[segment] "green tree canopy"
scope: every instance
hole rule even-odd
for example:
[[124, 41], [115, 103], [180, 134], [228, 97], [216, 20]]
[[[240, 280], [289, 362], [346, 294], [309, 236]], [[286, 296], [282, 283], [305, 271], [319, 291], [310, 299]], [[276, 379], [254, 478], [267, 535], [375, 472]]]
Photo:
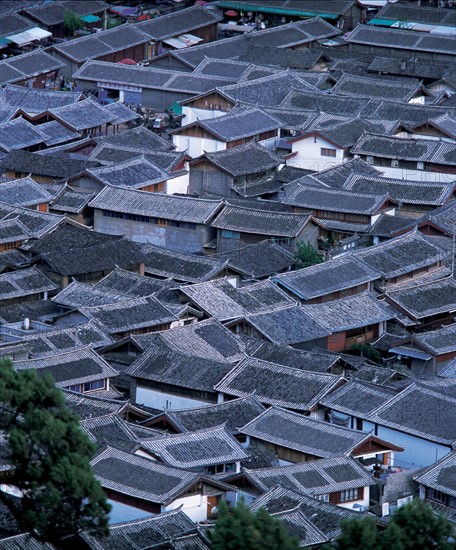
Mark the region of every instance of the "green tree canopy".
[[15, 371], [10, 361], [2, 360], [0, 364], [0, 428], [6, 433], [8, 442], [8, 456], [1, 457], [13, 467], [12, 476], [7, 483], [17, 488], [22, 494], [21, 498], [13, 498], [7, 493], [0, 491], [0, 502], [6, 505], [22, 529], [38, 540], [56, 544], [64, 538], [84, 530], [96, 536], [108, 535], [108, 516], [110, 508], [102, 489], [92, 472], [89, 461], [96, 449], [81, 429], [77, 419], [65, 405], [62, 392], [56, 388], [51, 376], [38, 377], [34, 370]]
[[391, 518], [386, 528], [382, 531], [378, 531], [375, 520], [371, 518], [358, 518], [342, 520], [341, 525], [342, 532], [335, 542], [333, 548], [337, 550], [433, 550], [455, 550], [456, 546], [452, 540], [453, 526], [446, 518], [434, 514], [432, 508], [422, 500], [417, 499], [399, 508]]
[[226, 504], [222, 502], [219, 507], [217, 520], [211, 536], [213, 550], [299, 550], [299, 539], [289, 536], [280, 520], [275, 518], [261, 508], [256, 515], [241, 501], [233, 510], [229, 510]]
[[318, 253], [318, 251], [314, 248], [310, 242], [305, 243], [303, 242], [297, 242], [296, 245], [295, 257], [296, 261], [296, 267], [301, 268], [308, 267], [317, 264], [324, 262], [322, 258]]
[[64, 26], [67, 30], [70, 35], [74, 34], [75, 30], [81, 29], [84, 27], [84, 23], [82, 19], [77, 14], [72, 11], [66, 11], [64, 14]]

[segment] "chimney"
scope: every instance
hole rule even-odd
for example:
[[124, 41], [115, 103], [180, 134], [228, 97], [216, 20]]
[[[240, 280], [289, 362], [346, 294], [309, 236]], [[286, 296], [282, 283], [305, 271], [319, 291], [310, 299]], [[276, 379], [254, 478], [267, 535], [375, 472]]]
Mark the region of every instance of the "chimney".
[[26, 330], [30, 330], [30, 319], [28, 318], [24, 318], [23, 325], [23, 329]]

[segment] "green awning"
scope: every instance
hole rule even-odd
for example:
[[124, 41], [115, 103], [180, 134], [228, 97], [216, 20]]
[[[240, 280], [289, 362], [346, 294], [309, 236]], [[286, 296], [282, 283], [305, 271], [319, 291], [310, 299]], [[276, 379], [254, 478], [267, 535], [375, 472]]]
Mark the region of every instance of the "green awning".
[[240, 2], [225, 0], [221, 0], [216, 4], [220, 8], [227, 8], [242, 11], [267, 13], [272, 14], [294, 16], [306, 18], [321, 17], [322, 19], [337, 20], [340, 14], [327, 13], [318, 11], [308, 11], [296, 9], [292, 9], [269, 6], [266, 6], [262, 4], [251, 4], [247, 2]]
[[81, 17], [81, 20], [86, 23], [94, 23], [100, 21], [100, 17], [99, 17], [95, 15], [87, 15]]
[[373, 18], [367, 23], [370, 25], [389, 27], [390, 27], [397, 21], [395, 20], [384, 19], [378, 18]]

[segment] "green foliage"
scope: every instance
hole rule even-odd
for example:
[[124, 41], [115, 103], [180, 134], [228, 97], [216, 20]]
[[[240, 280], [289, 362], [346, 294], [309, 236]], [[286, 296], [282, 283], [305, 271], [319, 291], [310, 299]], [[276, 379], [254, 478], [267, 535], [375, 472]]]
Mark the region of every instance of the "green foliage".
[[108, 515], [110, 508], [101, 487], [91, 471], [90, 462], [95, 448], [80, 428], [77, 419], [65, 405], [62, 392], [56, 388], [52, 376], [39, 377], [34, 370], [14, 371], [10, 361], [0, 361], [0, 428], [5, 431], [8, 439], [9, 456], [3, 458], [14, 466], [13, 477], [7, 481], [22, 492], [22, 499], [12, 498], [7, 494], [0, 491], [0, 501], [7, 506], [24, 531], [29, 532], [35, 539], [56, 544], [65, 537], [85, 530], [96, 536], [108, 535]]
[[219, 507], [217, 521], [211, 536], [213, 550], [299, 550], [299, 541], [287, 533], [281, 521], [268, 514], [266, 510], [260, 509], [256, 515], [241, 501], [233, 510], [229, 510], [226, 504], [222, 502]]
[[375, 522], [372, 518], [362, 518], [346, 519], [341, 522], [341, 533], [333, 547], [337, 550], [428, 550], [455, 550], [456, 544], [447, 540], [452, 536], [453, 527], [446, 518], [434, 515], [432, 508], [422, 500], [417, 499], [398, 509], [395, 514], [391, 516], [390, 522], [385, 530], [378, 533]]
[[107, 20], [106, 27], [107, 29], [111, 29], [120, 26], [122, 23], [121, 19], [115, 18], [117, 19], [109, 18]]
[[391, 519], [390, 527], [394, 527], [398, 535], [398, 541], [401, 545], [396, 547], [396, 550], [435, 549], [443, 550], [456, 548], [456, 544], [447, 542], [453, 531], [452, 525], [446, 518], [434, 514], [432, 508], [422, 500], [416, 499], [409, 504], [398, 509]]
[[338, 538], [334, 547], [337, 550], [369, 550], [378, 549], [378, 532], [375, 520], [372, 518], [355, 518], [342, 520], [340, 525], [342, 530], [341, 534]]
[[310, 242], [305, 243], [303, 242], [297, 242], [296, 245], [295, 260], [296, 258], [296, 267], [301, 268], [308, 267], [317, 264], [322, 263], [323, 260], [316, 249], [312, 246]]
[[84, 23], [78, 15], [71, 11], [66, 11], [64, 14], [64, 26], [67, 30], [70, 35], [74, 34], [75, 31], [84, 27]]
[[381, 359], [381, 353], [369, 344], [355, 344], [351, 346], [351, 351], [356, 355], [363, 356], [375, 362], [379, 362]]

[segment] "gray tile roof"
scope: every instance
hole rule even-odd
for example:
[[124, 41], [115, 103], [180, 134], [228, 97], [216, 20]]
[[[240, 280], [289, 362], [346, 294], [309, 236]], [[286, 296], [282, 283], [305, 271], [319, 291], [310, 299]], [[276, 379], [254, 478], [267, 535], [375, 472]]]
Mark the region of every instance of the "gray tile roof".
[[421, 319], [442, 313], [453, 312], [456, 310], [456, 280], [452, 278], [445, 278], [443, 279], [403, 289], [386, 291], [386, 300], [397, 306], [413, 319]]
[[52, 72], [61, 69], [66, 65], [63, 62], [59, 61], [47, 53], [42, 49], [36, 49], [36, 50], [2, 60], [0, 62], [0, 84], [5, 84], [21, 82], [39, 75]]
[[4, 182], [0, 182], [0, 193], [1, 201], [14, 206], [29, 207], [35, 207], [40, 204], [44, 204], [49, 203], [52, 198], [51, 194], [47, 192], [45, 187], [37, 183], [30, 177], [27, 177], [15, 180], [9, 180]]
[[225, 78], [230, 81], [237, 81], [246, 73], [248, 69], [256, 69], [256, 66], [248, 62], [242, 62], [238, 60], [224, 59], [219, 59], [206, 57], [193, 71], [193, 74], [200, 74], [208, 76], [215, 76]]
[[391, 238], [399, 234], [402, 234], [414, 229], [417, 224], [416, 220], [399, 216], [398, 215], [392, 216], [385, 214], [381, 214], [372, 226], [370, 227], [369, 232], [372, 235]]
[[455, 115], [455, 108], [425, 104], [408, 104], [394, 103], [384, 100], [379, 103], [371, 104], [367, 105], [363, 115], [371, 119], [387, 121], [398, 121], [413, 126], [426, 123], [430, 119], [449, 113]]
[[141, 275], [117, 267], [93, 286], [94, 290], [105, 292], [108, 294], [115, 294], [120, 296], [141, 297], [154, 296], [165, 302], [169, 301], [170, 303], [174, 302], [174, 289], [176, 289], [176, 285], [173, 281], [153, 278]]
[[442, 206], [449, 200], [455, 189], [455, 183], [443, 183], [427, 182], [404, 180], [374, 176], [354, 175], [347, 180], [343, 188], [358, 193], [366, 193], [387, 194], [401, 204], [413, 204], [435, 206]]
[[376, 299], [375, 295], [365, 292], [366, 293], [351, 296], [330, 302], [326, 302], [321, 304], [303, 306], [305, 313], [332, 333], [344, 331], [386, 321], [395, 318], [395, 312]]
[[385, 403], [368, 417], [369, 421], [384, 426], [434, 442], [449, 446], [455, 443], [456, 437], [456, 399], [425, 387], [413, 384]]
[[158, 150], [152, 150], [148, 147], [118, 145], [114, 143], [106, 142], [101, 142], [94, 150], [88, 158], [92, 161], [96, 161], [106, 166], [113, 165], [141, 156], [153, 163], [163, 170], [167, 171], [171, 171], [183, 161], [187, 158], [185, 152]]
[[131, 129], [98, 138], [98, 142], [101, 144], [108, 144], [114, 146], [125, 146], [134, 148], [140, 151], [167, 151], [174, 150], [175, 146], [168, 140], [166, 140], [141, 125]]
[[159, 458], [166, 465], [182, 469], [200, 469], [206, 466], [246, 460], [250, 456], [226, 428], [224, 424], [222, 425], [189, 432], [161, 437], [150, 440], [143, 440], [141, 444], [143, 448]]
[[256, 396], [253, 394], [247, 396], [227, 401], [213, 405], [188, 409], [176, 410], [168, 410], [161, 414], [176, 427], [179, 431], [186, 432], [190, 432], [206, 428], [210, 428], [225, 424], [225, 429], [234, 434], [239, 433], [239, 427], [249, 422], [265, 411], [265, 407], [260, 402]]
[[310, 93], [315, 91], [314, 87], [308, 84], [298, 76], [287, 71], [282, 71], [272, 75], [268, 75], [257, 79], [218, 87], [220, 91], [224, 96], [232, 99], [234, 102], [253, 105], [277, 107], [281, 104], [292, 89], [303, 89]]
[[244, 357], [244, 345], [232, 332], [219, 322], [213, 319], [206, 320], [148, 335], [139, 335], [133, 336], [133, 341], [145, 349], [151, 346], [184, 354], [190, 356], [203, 358], [217, 361], [234, 363]]
[[269, 281], [262, 282], [236, 289], [226, 279], [221, 279], [214, 281], [181, 287], [181, 291], [195, 304], [208, 314], [221, 321], [263, 311], [269, 311], [292, 304], [292, 300]]
[[282, 274], [275, 277], [272, 281], [304, 300], [309, 300], [327, 294], [371, 282], [379, 277], [379, 273], [362, 262], [352, 255], [347, 255], [313, 266]]
[[90, 322], [66, 328], [53, 328], [34, 334], [23, 337], [33, 356], [35, 358], [73, 350], [79, 347], [93, 348], [94, 349], [109, 345], [113, 343], [114, 339], [107, 334], [96, 322], [88, 321]]
[[438, 140], [415, 138], [403, 138], [387, 136], [375, 134], [364, 133], [350, 151], [355, 154], [370, 155], [375, 157], [397, 159], [411, 161], [417, 161], [450, 166], [456, 165], [456, 150], [454, 144]]
[[48, 146], [52, 146], [57, 145], [71, 141], [81, 137], [81, 135], [79, 132], [73, 131], [68, 128], [62, 124], [54, 120], [49, 122], [45, 123], [39, 125], [39, 130], [46, 136], [45, 143]]
[[176, 252], [149, 244], [139, 244], [145, 259], [145, 272], [160, 277], [170, 277], [178, 281], [195, 283], [202, 282], [215, 278], [226, 267], [226, 260], [219, 260], [203, 256]]
[[17, 371], [35, 369], [40, 377], [49, 374], [53, 377], [58, 388], [63, 388], [98, 380], [109, 378], [118, 374], [109, 364], [90, 348], [82, 348], [62, 353], [56, 353], [51, 356], [42, 357], [38, 358], [15, 362], [14, 367]]
[[251, 339], [246, 340], [246, 355], [273, 363], [308, 371], [324, 373], [328, 373], [331, 367], [338, 362], [339, 358], [336, 354], [332, 354], [322, 351], [308, 351], [296, 349], [291, 347], [273, 344], [269, 342]]
[[67, 185], [61, 191], [51, 202], [50, 205], [50, 210], [57, 212], [79, 214], [85, 209], [90, 201], [95, 195], [91, 193], [81, 192]]
[[427, 487], [429, 487], [448, 495], [455, 497], [456, 495], [456, 487], [454, 481], [454, 477], [456, 473], [456, 452], [450, 452], [445, 456], [434, 464], [423, 471], [414, 476], [414, 480], [418, 483]]
[[89, 319], [92, 319], [104, 326], [109, 334], [113, 334], [157, 326], [173, 322], [177, 320], [177, 316], [155, 298], [151, 296], [146, 298], [126, 299], [124, 301], [105, 305], [89, 307], [81, 307], [79, 311]]
[[72, 281], [69, 285], [62, 290], [55, 296], [52, 299], [54, 303], [70, 308], [78, 309], [80, 307], [89, 307], [110, 304], [126, 300], [125, 295], [110, 293], [102, 290], [98, 290], [89, 284], [81, 283], [77, 281]]
[[344, 455], [349, 456], [355, 449], [369, 438], [370, 434], [324, 422], [276, 407], [272, 407], [240, 429], [240, 432], [267, 442], [321, 458], [330, 458]]
[[245, 476], [262, 490], [266, 491], [279, 485], [309, 495], [320, 495], [334, 493], [353, 488], [375, 485], [376, 481], [357, 460], [349, 457], [341, 456], [334, 458], [330, 458], [301, 463], [290, 466], [252, 470], [245, 469]]
[[38, 241], [32, 243], [26, 248], [48, 264], [53, 271], [64, 276], [69, 275], [73, 276], [111, 270], [117, 266], [125, 268], [134, 268], [143, 262], [143, 257], [137, 244], [121, 236], [115, 236], [96, 232], [81, 226], [61, 225], [49, 232]]
[[[0, 220], [0, 244], [21, 241], [28, 239], [30, 235], [25, 226], [17, 219], [12, 219], [8, 220]], [[5, 258], [4, 253], [0, 257], [0, 271], [3, 271], [3, 266], [6, 263], [2, 260]]]
[[144, 89], [153, 89], [162, 90], [163, 94], [166, 90], [181, 92], [187, 95], [194, 95], [209, 91], [219, 86], [226, 84], [226, 79], [202, 76], [197, 74], [176, 72], [171, 70], [145, 67], [136, 65], [114, 64], [109, 62], [99, 61], [87, 61], [82, 67], [73, 74], [73, 78], [77, 81], [135, 86]]
[[[256, 108], [243, 109], [232, 114], [231, 113], [216, 118], [197, 121], [194, 125], [198, 125], [219, 140], [225, 142], [235, 141], [267, 132], [278, 129], [281, 125], [277, 119]], [[174, 133], [180, 133], [186, 129], [185, 126]]]
[[432, 24], [446, 26], [456, 26], [456, 14], [450, 9], [441, 8], [437, 9], [432, 6], [420, 6], [411, 4], [399, 5], [386, 4], [378, 13], [377, 16], [382, 19], [399, 20], [409, 22], [419, 22], [432, 25]]
[[300, 214], [286, 213], [248, 208], [227, 205], [212, 223], [212, 227], [219, 229], [235, 231], [243, 233], [266, 236], [293, 237], [297, 237], [310, 220], [310, 216], [306, 214]]
[[222, 204], [220, 200], [210, 200], [179, 196], [175, 196], [121, 188], [105, 187], [89, 204], [92, 208], [149, 216], [171, 220], [203, 224], [207, 223], [216, 213], [220, 208]]
[[60, 107], [50, 109], [49, 113], [59, 121], [75, 131], [85, 130], [106, 124], [110, 122], [115, 122], [117, 116], [89, 98], [84, 100]]
[[341, 532], [340, 522], [343, 518], [351, 519], [356, 517], [360, 517], [359, 512], [337, 506], [281, 486], [276, 486], [256, 499], [250, 506], [253, 512], [257, 512], [262, 506], [271, 514], [281, 511], [296, 509], [298, 505], [300, 511], [311, 521], [313, 525], [323, 533], [331, 540], [339, 536]]
[[33, 27], [34, 25], [31, 21], [23, 17], [17, 13], [8, 12], [10, 13], [2, 13], [0, 20], [0, 37], [7, 37], [7, 36], [23, 32]]
[[143, 500], [165, 504], [172, 502], [177, 496], [183, 495], [188, 488], [201, 479], [199, 474], [172, 468], [146, 458], [109, 447], [98, 455], [91, 463], [93, 472], [103, 488]]
[[10, 205], [0, 202], [0, 222], [16, 219], [25, 227], [26, 232], [30, 237], [39, 238], [46, 233], [59, 225], [64, 221], [64, 217], [59, 215], [44, 213], [29, 209]]
[[73, 159], [65, 157], [65, 162], [62, 162], [62, 157], [48, 154], [44, 155], [25, 151], [13, 151], [0, 160], [0, 165], [3, 170], [28, 173], [51, 177], [57, 179], [62, 179], [71, 177], [82, 173], [87, 166], [98, 166], [97, 162], [89, 162], [85, 160]]
[[248, 174], [252, 174], [264, 172], [269, 169], [276, 168], [279, 164], [283, 164], [283, 158], [255, 142], [255, 140], [242, 145], [221, 151], [209, 153], [205, 153], [202, 158], [207, 158], [209, 162], [226, 172], [235, 177]]
[[93, 168], [89, 168], [86, 172], [105, 185], [117, 187], [123, 187], [140, 188], [153, 183], [163, 182], [170, 178], [170, 174], [148, 160], [143, 156], [139, 156], [107, 167]]
[[267, 339], [275, 344], [284, 345], [291, 345], [303, 342], [310, 341], [327, 337], [331, 333], [325, 327], [309, 315], [304, 308], [298, 305], [292, 305], [275, 310], [247, 316], [246, 320]]
[[[347, 121], [336, 122], [335, 125], [331, 120], [325, 121], [321, 117], [307, 128], [308, 132], [313, 130], [324, 138], [337, 145], [346, 148], [355, 144], [364, 132], [379, 133], [387, 133], [385, 124], [381, 124], [376, 121], [372, 121], [361, 118], [357, 118]], [[376, 85], [378, 88], [378, 81]]]
[[451, 235], [456, 234], [456, 202], [451, 201], [449, 204], [442, 208], [437, 209], [429, 214], [429, 220], [433, 223], [447, 232]]
[[187, 355], [169, 350], [165, 351], [152, 347], [136, 360], [126, 372], [133, 378], [142, 379], [163, 383], [174, 386], [215, 393], [214, 386], [233, 368], [231, 363]]
[[105, 2], [97, 0], [65, 0], [37, 6], [31, 6], [24, 9], [24, 14], [46, 25], [52, 26], [64, 22], [65, 11], [72, 11], [81, 16], [101, 13], [108, 8]]
[[289, 88], [287, 94], [279, 105], [284, 108], [291, 108], [297, 110], [302, 110], [320, 112], [329, 114], [349, 116], [355, 118], [361, 115], [367, 105], [369, 100], [365, 98], [340, 97], [316, 92], [312, 92], [303, 91], [296, 87], [298, 89]]
[[7, 152], [32, 146], [43, 143], [48, 137], [40, 131], [38, 127], [33, 125], [21, 117], [20, 117], [13, 120], [0, 124], [0, 150]]
[[435, 265], [446, 256], [445, 252], [439, 247], [426, 240], [419, 232], [413, 231], [403, 236], [398, 237], [381, 244], [373, 246], [355, 253], [355, 256], [367, 264], [373, 269], [379, 271], [385, 279], [390, 279], [429, 266]]
[[343, 74], [331, 90], [331, 93], [345, 96], [356, 97], [379, 98], [408, 103], [420, 90], [422, 83], [414, 79], [409, 79], [405, 81], [388, 80], [386, 77], [382, 77], [381, 86], [378, 78], [371, 78], [364, 76], [358, 76]]
[[50, 109], [64, 106], [79, 101], [83, 97], [80, 92], [70, 91], [58, 91], [7, 84], [0, 92], [0, 103], [11, 106], [20, 108], [28, 113], [35, 113], [44, 112]]
[[392, 49], [407, 50], [412, 50], [416, 52], [420, 52], [441, 53], [451, 55], [456, 55], [456, 46], [452, 36], [442, 36], [414, 31], [408, 30], [402, 30], [362, 25], [358, 25], [349, 36], [346, 40], [349, 44], [365, 44], [371, 46], [378, 46]]
[[431, 332], [419, 333], [414, 335], [414, 342], [434, 354], [442, 354], [456, 351], [456, 324], [451, 325]]
[[217, 391], [231, 396], [244, 397], [254, 392], [259, 401], [267, 405], [274, 405], [302, 411], [307, 411], [313, 408], [318, 402], [320, 398], [332, 390], [340, 383], [340, 376], [312, 372], [275, 364], [252, 357], [248, 357], [242, 361], [219, 382], [216, 387]]
[[298, 509], [279, 512], [272, 515], [277, 519], [280, 520], [283, 525], [290, 536], [297, 538], [301, 547], [311, 547], [315, 545], [320, 545], [328, 541], [327, 536], [314, 526], [311, 519], [308, 518], [303, 510], [296, 508]]
[[[307, 43], [339, 34], [338, 30], [318, 17], [308, 20], [291, 23], [287, 25], [283, 25], [254, 33], [256, 35], [247, 37], [245, 36], [230, 38], [188, 48], [184, 51], [180, 51], [173, 55], [189, 66], [196, 67], [206, 57], [221, 59], [236, 58], [240, 56], [254, 45], [259, 45], [270, 44], [276, 47], [283, 46], [288, 46], [298, 43]], [[294, 42], [290, 39], [290, 35], [294, 35]]]
[[196, 530], [196, 527], [192, 520], [180, 509], [176, 509], [171, 511], [138, 520], [121, 523], [110, 526], [109, 537], [100, 540], [85, 532], [81, 533], [80, 536], [89, 548], [96, 550], [113, 550], [111, 548], [135, 550], [144, 550], [144, 544], [153, 545], [164, 544], [171, 540], [175, 541], [177, 537], [181, 536]]
[[336, 212], [342, 212], [369, 215], [376, 214], [388, 199], [388, 195], [382, 194], [371, 195], [356, 193], [349, 191], [336, 190], [319, 188], [313, 186], [299, 185], [287, 197], [283, 203], [311, 210], [320, 210]]
[[53, 322], [61, 315], [62, 309], [49, 300], [36, 300], [34, 301], [27, 301], [4, 306], [0, 308], [0, 320], [3, 324], [10, 323], [23, 322], [24, 318], [28, 318], [46, 323]]
[[146, 34], [151, 38], [155, 40], [161, 40], [183, 34], [188, 33], [197, 29], [218, 23], [222, 19], [210, 10], [205, 9], [197, 5], [187, 8], [187, 9], [161, 16], [157, 18], [145, 21], [134, 26]]
[[92, 443], [94, 443], [98, 449], [102, 449], [106, 446], [110, 445], [128, 452], [135, 452], [140, 446], [138, 441], [133, 431], [130, 427], [127, 422], [122, 419], [114, 412], [105, 416], [101, 416], [93, 418], [85, 419], [80, 422], [80, 426]]
[[253, 278], [261, 278], [272, 275], [291, 268], [295, 261], [294, 255], [278, 244], [266, 240], [254, 244], [242, 246], [233, 250], [221, 253], [215, 255], [215, 259], [222, 261], [227, 262], [229, 266]]
[[140, 118], [138, 114], [123, 103], [119, 101], [114, 102], [104, 106], [104, 109], [117, 117], [110, 123], [113, 125], [117, 125], [122, 124], [136, 120]]
[[82, 420], [99, 417], [111, 414], [119, 414], [128, 406], [128, 401], [121, 401], [96, 397], [91, 394], [82, 394], [63, 389], [63, 393], [66, 406], [76, 415]]
[[373, 386], [356, 381], [350, 381], [329, 395], [325, 396], [320, 400], [320, 404], [330, 409], [354, 416], [364, 418], [377, 409], [381, 405], [389, 401], [394, 394], [393, 391], [377, 386]]
[[97, 33], [67, 41], [60, 44], [55, 44], [52, 48], [59, 54], [75, 62], [82, 62], [87, 60], [112, 54], [136, 46], [147, 43], [150, 39], [148, 35], [141, 31], [138, 25], [123, 24], [117, 27]]
[[0, 300], [10, 300], [15, 298], [19, 298], [47, 292], [55, 291], [58, 287], [55, 283], [46, 276], [36, 267], [29, 268], [0, 274]]
[[360, 158], [348, 160], [342, 164], [314, 174], [311, 176], [315, 178], [319, 181], [333, 188], [342, 188], [347, 180], [354, 175], [367, 176], [380, 176], [381, 172], [376, 168], [368, 164]]

